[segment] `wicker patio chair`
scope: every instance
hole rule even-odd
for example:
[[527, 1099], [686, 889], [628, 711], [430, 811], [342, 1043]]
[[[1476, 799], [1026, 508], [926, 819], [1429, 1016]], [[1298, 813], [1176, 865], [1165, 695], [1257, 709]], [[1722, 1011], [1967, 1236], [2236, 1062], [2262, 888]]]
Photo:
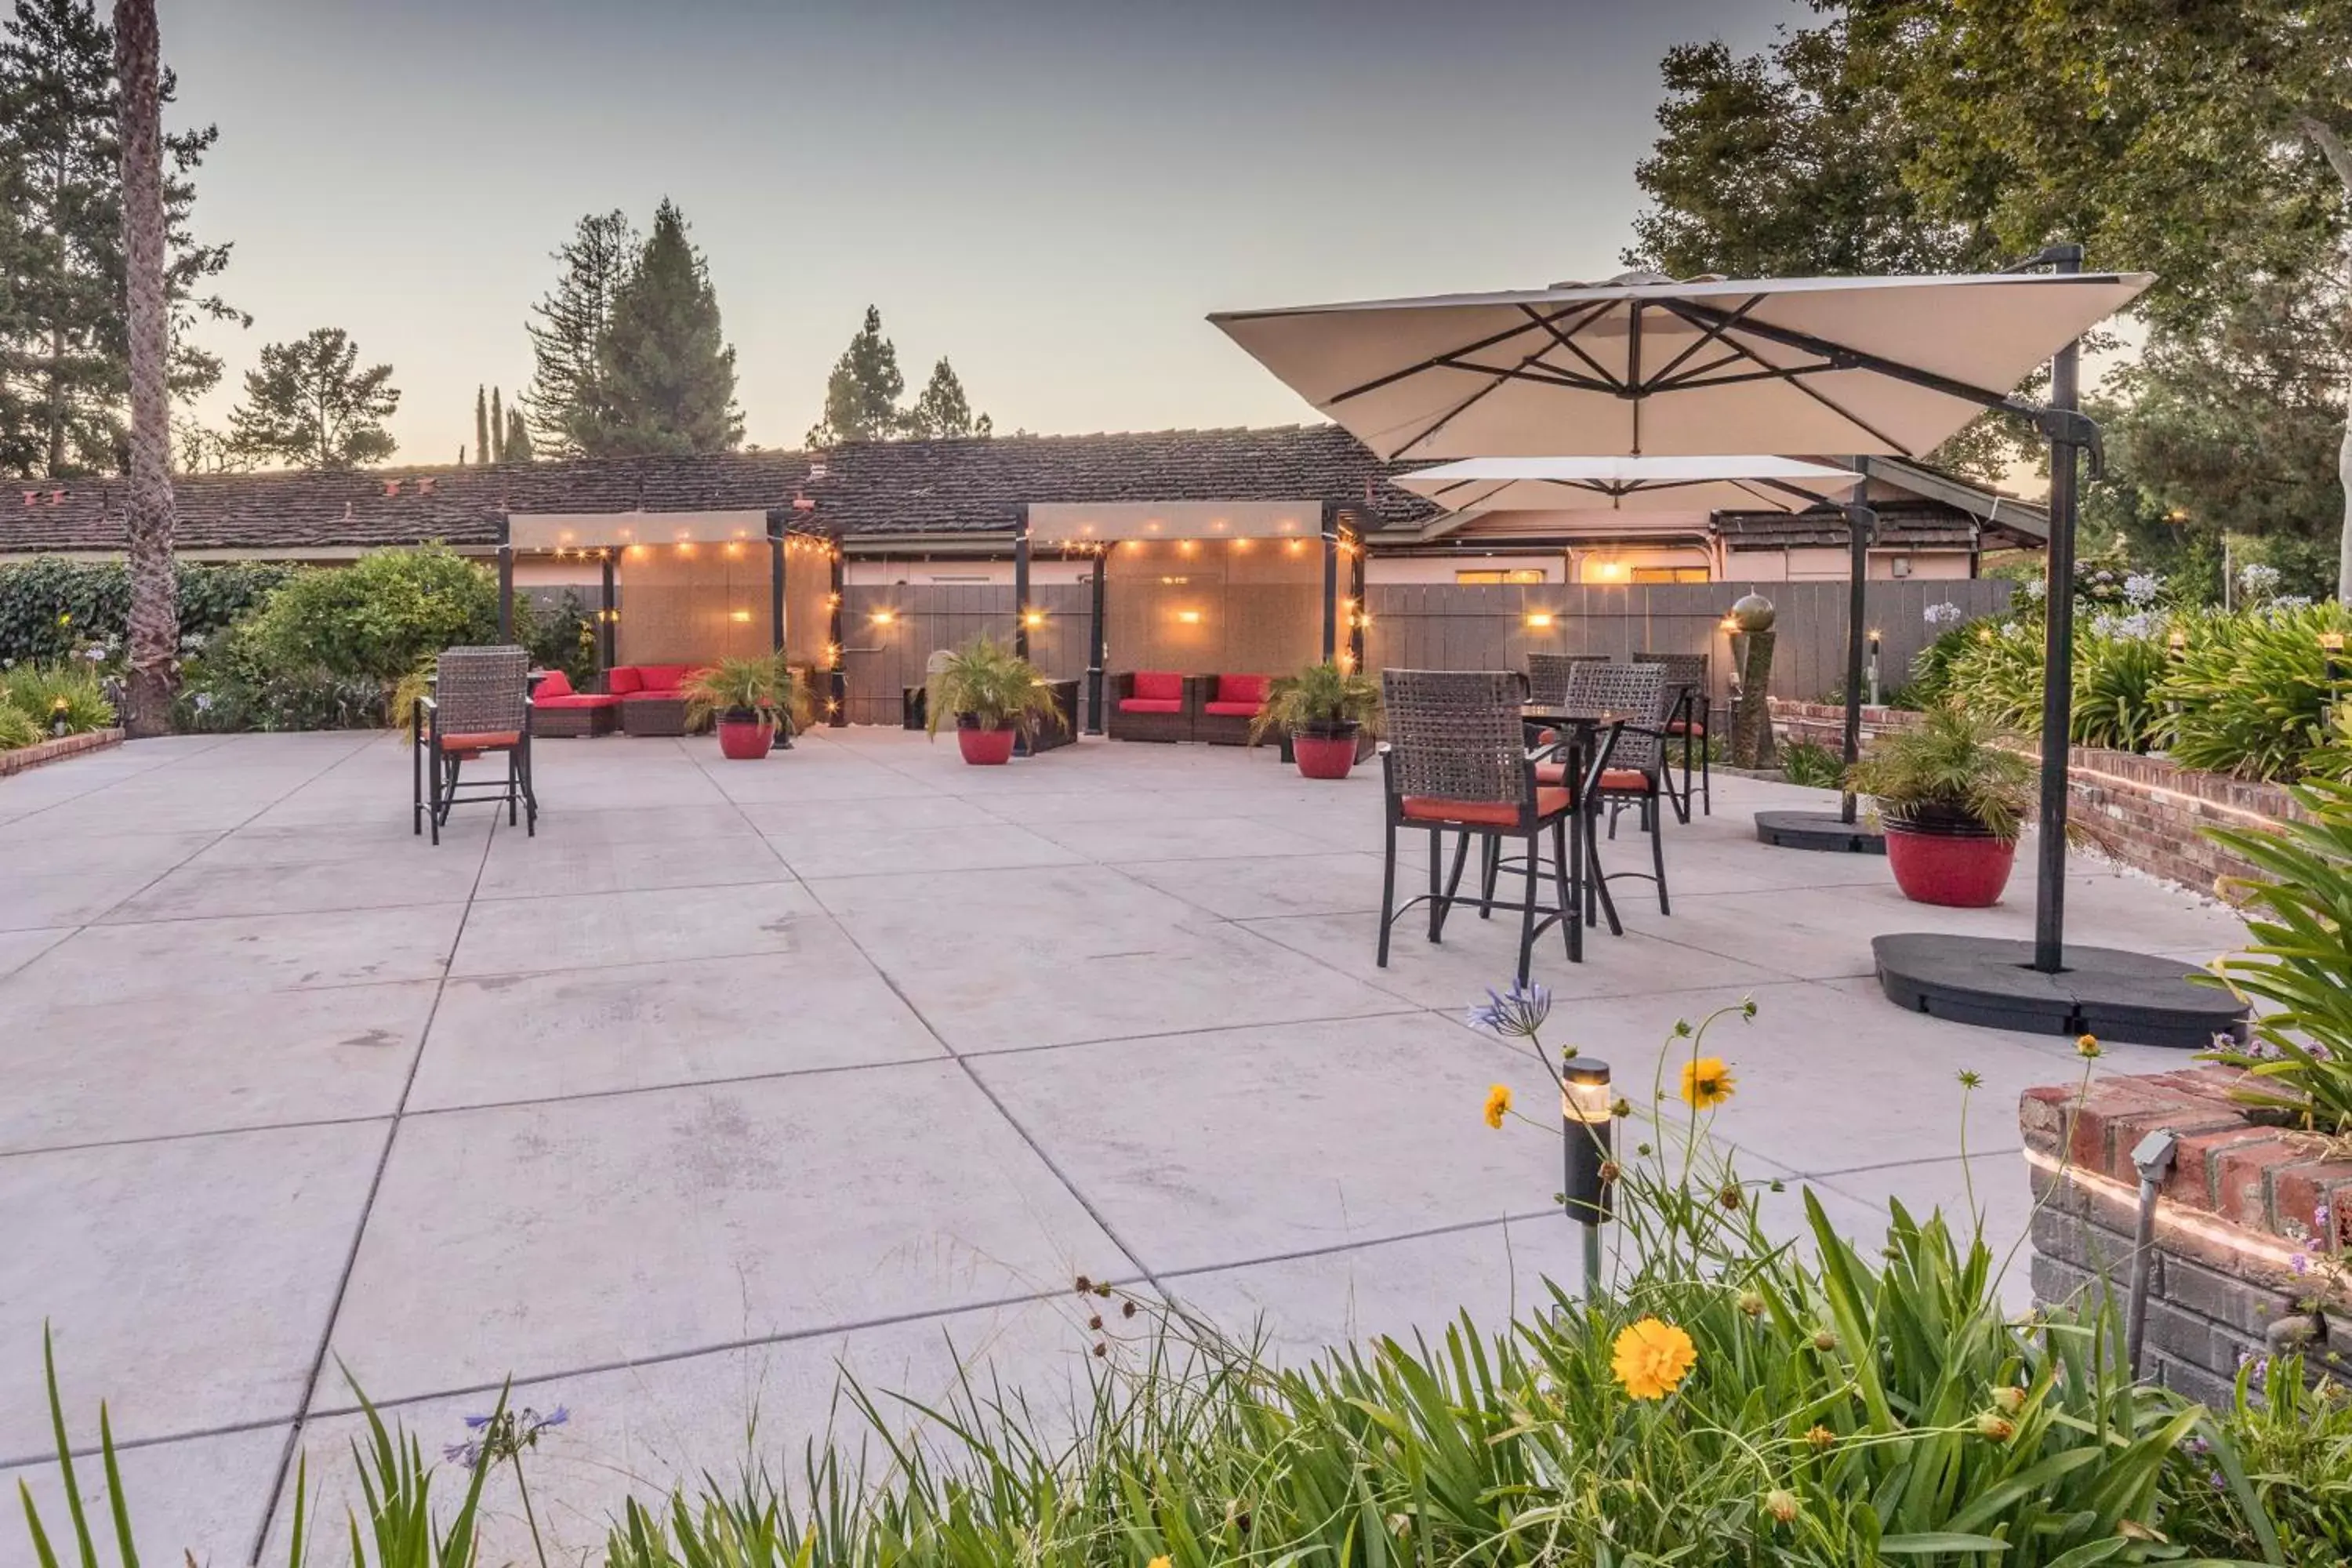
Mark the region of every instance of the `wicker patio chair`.
[[[1519, 845], [1525, 871], [1525, 898], [1518, 903], [1497, 904], [1488, 885], [1472, 899], [1484, 915], [1497, 908], [1521, 914], [1517, 977], [1527, 982], [1534, 942], [1540, 931], [1559, 921], [1570, 962], [1581, 961], [1581, 923], [1577, 889], [1571, 879], [1567, 834], [1574, 798], [1570, 788], [1539, 785], [1522, 736], [1520, 679], [1517, 672], [1461, 672], [1390, 669], [1382, 672], [1386, 742], [1381, 751], [1385, 795], [1384, 874], [1377, 963], [1387, 967], [1393, 922], [1417, 903], [1429, 903], [1429, 941], [1441, 942], [1444, 919], [1455, 902], [1471, 837], [1482, 840], [1482, 864], [1496, 860], [1506, 838]], [[1398, 906], [1394, 899], [1399, 830], [1427, 829], [1429, 836], [1429, 890]], [[1551, 841], [1549, 872], [1557, 897], [1550, 906], [1538, 902], [1538, 879], [1546, 870], [1540, 840], [1549, 828]], [[1441, 875], [1444, 835], [1456, 835], [1451, 870]]]
[[[422, 834], [429, 822], [434, 845], [455, 804], [506, 803], [511, 826], [520, 814], [534, 837], [537, 807], [530, 768], [531, 708], [529, 694], [529, 653], [520, 646], [454, 647], [438, 655], [432, 695], [418, 698], [413, 715], [413, 831]], [[461, 782], [462, 764], [493, 753], [503, 756], [507, 771], [502, 780]]]
[[[1202, 698], [1200, 679], [1172, 672], [1120, 671], [1113, 674], [1106, 723], [1109, 739], [1121, 741], [1190, 742], [1196, 739], [1195, 728]], [[1139, 694], [1139, 675], [1145, 689]]]
[[1559, 702], [1566, 700], [1571, 671], [1580, 664], [1606, 662], [1606, 655], [1530, 653], [1528, 657], [1528, 679], [1530, 701], [1539, 703]]
[[1601, 771], [1586, 807], [1592, 812], [1608, 806], [1610, 837], [1615, 837], [1617, 814], [1627, 805], [1639, 806], [1641, 826], [1650, 835], [1654, 868], [1651, 874], [1622, 872], [1595, 876], [1596, 882], [1620, 879], [1652, 880], [1656, 888], [1662, 913], [1671, 914], [1663, 850], [1661, 800], [1664, 798], [1664, 726], [1676, 697], [1667, 687], [1664, 669], [1655, 663], [1585, 665], [1573, 674], [1567, 707], [1573, 710], [1622, 721], [1610, 765]]
[[[1711, 704], [1708, 682], [1708, 655], [1645, 653], [1633, 654], [1635, 664], [1656, 664], [1664, 669], [1669, 692], [1676, 697], [1665, 727], [1669, 742], [1679, 739], [1681, 782], [1674, 801], [1679, 820], [1689, 822], [1695, 751], [1704, 815], [1711, 816], [1711, 770], [1709, 762]], [[1671, 776], [1667, 786], [1674, 791]]]

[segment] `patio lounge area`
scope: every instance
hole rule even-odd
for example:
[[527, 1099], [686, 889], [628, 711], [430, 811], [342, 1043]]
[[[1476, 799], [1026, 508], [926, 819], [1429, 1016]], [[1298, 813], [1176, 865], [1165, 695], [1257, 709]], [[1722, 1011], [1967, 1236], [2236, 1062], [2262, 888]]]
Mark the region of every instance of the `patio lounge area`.
[[[410, 833], [408, 751], [382, 733], [247, 735], [142, 742], [0, 782], [0, 1031], [11, 1068], [0, 1139], [0, 1483], [55, 1495], [38, 1351], [47, 1319], [78, 1443], [107, 1398], [147, 1549], [236, 1563], [286, 1521], [295, 1423], [338, 1521], [355, 1403], [341, 1367], [436, 1450], [511, 1376], [517, 1403], [571, 1410], [531, 1478], [551, 1550], [589, 1544], [621, 1491], [737, 1467], [755, 1408], [761, 1453], [782, 1465], [824, 1421], [837, 1363], [880, 1388], [938, 1400], [962, 1358], [1053, 1401], [1101, 1342], [1075, 1276], [1164, 1296], [1286, 1352], [1532, 1305], [1539, 1275], [1573, 1278], [1575, 1247], [1559, 1214], [1527, 1203], [1558, 1184], [1556, 1146], [1485, 1128], [1479, 1105], [1498, 1080], [1543, 1118], [1544, 1073], [1461, 1016], [1517, 962], [1517, 922], [1457, 909], [1437, 947], [1407, 922], [1379, 968], [1380, 770], [1305, 783], [1265, 749], [1082, 742], [1003, 768], [971, 768], [917, 733], [863, 727], [816, 731], [761, 763], [722, 763], [711, 739], [613, 738], [539, 748], [537, 837], [461, 806], [436, 848]], [[1751, 811], [1834, 797], [1717, 774], [1713, 815], [1664, 825], [1675, 912], [1626, 897], [1623, 937], [1591, 931], [1581, 964], [1539, 942], [1533, 974], [1558, 994], [1548, 1037], [1606, 1058], [1639, 1101], [1674, 1021], [1754, 996], [1759, 1016], [1715, 1037], [1739, 1081], [1717, 1126], [1751, 1175], [1810, 1179], [1841, 1224], [1869, 1231], [1889, 1194], [1918, 1206], [1978, 1202], [2001, 1244], [2021, 1233], [2029, 1205], [2012, 1112], [2020, 1091], [2081, 1068], [2068, 1043], [1969, 1028], [1897, 1011], [1872, 978], [1871, 936], [1895, 929], [2030, 934], [2031, 889], [1981, 912], [1906, 904], [1877, 858], [1777, 852], [1755, 842]], [[2202, 962], [2240, 940], [2237, 921], [2196, 895], [2077, 858], [2066, 894], [2073, 939]], [[2114, 1046], [2100, 1074], [2183, 1066], [2180, 1053]], [[1962, 1068], [1980, 1075], [1969, 1160], [1958, 1158]], [[493, 1491], [495, 1549], [520, 1541], [511, 1492]], [[0, 1566], [30, 1561], [22, 1533], [0, 1531]], [[1647, 853], [1634, 833], [1602, 848], [1613, 867]]]

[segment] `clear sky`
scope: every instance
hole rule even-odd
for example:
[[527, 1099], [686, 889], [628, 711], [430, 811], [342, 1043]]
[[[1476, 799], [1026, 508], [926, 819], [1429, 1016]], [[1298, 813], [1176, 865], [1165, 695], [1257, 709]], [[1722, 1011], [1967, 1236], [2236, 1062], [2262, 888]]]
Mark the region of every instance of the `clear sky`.
[[1792, 0], [971, 0], [802, 6], [730, 0], [163, 0], [164, 58], [179, 75], [178, 123], [216, 121], [222, 135], [198, 178], [198, 231], [236, 247], [221, 289], [255, 323], [208, 334], [229, 373], [200, 412], [219, 423], [262, 343], [341, 325], [403, 390], [396, 462], [448, 462], [471, 437], [475, 384], [524, 385], [531, 366], [522, 323], [555, 272], [548, 255], [584, 211], [625, 207], [643, 228], [664, 194], [679, 203], [709, 262], [737, 360], [748, 441], [793, 447], [817, 416], [825, 375], [869, 302], [878, 305], [913, 391], [943, 353], [998, 428], [1060, 432], [1286, 422], [1314, 415], [1202, 321], [1209, 310], [1541, 283], [1612, 274], [1641, 202], [1632, 170], [1654, 136], [1660, 55], [1674, 42], [1717, 36], [1746, 50], [1811, 14]]

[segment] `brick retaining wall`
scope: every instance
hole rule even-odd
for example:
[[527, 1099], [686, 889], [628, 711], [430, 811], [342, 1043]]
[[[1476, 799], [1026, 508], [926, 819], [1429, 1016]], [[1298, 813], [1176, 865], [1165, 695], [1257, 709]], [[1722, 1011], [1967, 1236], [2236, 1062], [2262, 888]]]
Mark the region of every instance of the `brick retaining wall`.
[[[2029, 1089], [2021, 1098], [2020, 1120], [2037, 1209], [2032, 1224], [2032, 1279], [2036, 1300], [2052, 1305], [2103, 1287], [2113, 1292], [2119, 1317], [2130, 1285], [2138, 1180], [2131, 1152], [2149, 1132], [2168, 1129], [2180, 1139], [2174, 1170], [2160, 1189], [2147, 1329], [2145, 1370], [2168, 1386], [2205, 1403], [2227, 1402], [2241, 1358], [2264, 1353], [2273, 1325], [2309, 1315], [2322, 1271], [2294, 1267], [2297, 1255], [2310, 1258], [2310, 1225], [2320, 1204], [2329, 1204], [2340, 1246], [2352, 1245], [2352, 1160], [2321, 1158], [2312, 1140], [2251, 1124], [2228, 1096], [2236, 1070], [2210, 1068]], [[2326, 1305], [2339, 1375], [2352, 1373], [2352, 1302], [2340, 1298]]]
[[[2198, 829], [2211, 826], [2259, 827], [2303, 815], [2286, 791], [2277, 785], [2179, 767], [2164, 757], [2077, 746], [2070, 752], [2071, 816], [2113, 858], [2151, 874], [2210, 894], [2219, 878], [2253, 876], [2253, 868], [2204, 837]], [[1834, 704], [1789, 702], [1775, 699], [1770, 703], [1776, 731], [1785, 740], [1809, 740], [1835, 749], [1843, 744], [1843, 709]], [[1867, 706], [1863, 710], [1864, 742], [1916, 724], [1917, 713]]]
[[0, 752], [0, 778], [68, 757], [120, 744], [124, 740], [124, 731], [118, 728], [82, 732]]

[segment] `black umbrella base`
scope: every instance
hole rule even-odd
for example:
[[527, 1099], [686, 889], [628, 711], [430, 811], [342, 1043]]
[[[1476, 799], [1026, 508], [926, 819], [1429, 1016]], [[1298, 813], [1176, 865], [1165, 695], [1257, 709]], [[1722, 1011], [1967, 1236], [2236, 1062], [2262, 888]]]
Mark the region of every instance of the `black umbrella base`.
[[1774, 847], [1830, 852], [1884, 855], [1886, 849], [1883, 830], [1864, 822], [1844, 822], [1837, 812], [1808, 811], [1763, 811], [1755, 814], [1758, 840]]
[[1905, 1008], [1958, 1022], [2019, 1032], [2182, 1048], [2207, 1048], [2220, 1034], [2243, 1042], [2248, 1034], [2246, 1008], [2223, 989], [2190, 983], [2187, 963], [2104, 948], [2070, 945], [2065, 951], [2066, 969], [2048, 975], [2032, 968], [2033, 945], [2031, 942], [1914, 931], [1874, 938], [1877, 973], [1886, 997]]

